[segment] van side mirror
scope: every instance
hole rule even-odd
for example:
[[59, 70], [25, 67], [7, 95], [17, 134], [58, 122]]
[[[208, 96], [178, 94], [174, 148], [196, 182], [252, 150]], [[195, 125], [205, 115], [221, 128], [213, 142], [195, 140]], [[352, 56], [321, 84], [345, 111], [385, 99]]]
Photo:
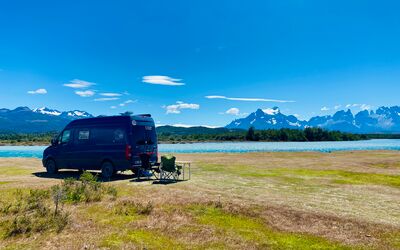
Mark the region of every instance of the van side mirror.
[[55, 146], [59, 143], [57, 143], [57, 139], [55, 138], [54, 137], [51, 141], [51, 145], [54, 146]]

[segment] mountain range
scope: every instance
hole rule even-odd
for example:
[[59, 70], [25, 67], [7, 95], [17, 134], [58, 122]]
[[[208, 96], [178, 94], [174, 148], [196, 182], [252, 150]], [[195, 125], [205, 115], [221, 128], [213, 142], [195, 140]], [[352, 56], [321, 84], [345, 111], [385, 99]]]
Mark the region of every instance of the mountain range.
[[[344, 132], [359, 133], [400, 133], [400, 106], [394, 106], [392, 107], [381, 107], [374, 111], [363, 110], [355, 114], [350, 110], [341, 110], [332, 115], [320, 116], [315, 116], [308, 120], [299, 120], [296, 116], [283, 114], [278, 107], [263, 109], [259, 109], [245, 117], [233, 121], [224, 128], [227, 129], [246, 129], [253, 127], [258, 130], [287, 128], [292, 129], [303, 129], [309, 127], [320, 127], [329, 130], [336, 130]], [[46, 107], [31, 109], [27, 107], [19, 107], [13, 110], [7, 109], [0, 109], [0, 132], [27, 133], [37, 133], [55, 131], [60, 131], [71, 121], [75, 119], [95, 117], [86, 111], [77, 110], [67, 111], [60, 111]], [[157, 131], [163, 131], [187, 133], [192, 130], [176, 128], [171, 126], [157, 127]], [[212, 129], [207, 129], [207, 133], [213, 133]], [[195, 131], [203, 131], [198, 126]], [[216, 127], [216, 131], [222, 129]]]
[[44, 107], [41, 108], [31, 109], [27, 107], [19, 107], [13, 110], [7, 109], [0, 109], [0, 131], [3, 132], [32, 133], [37, 133], [53, 131], [59, 131], [63, 129], [69, 122], [75, 119], [92, 117], [94, 116], [84, 111], [77, 110], [61, 112], [57, 110]]
[[234, 120], [225, 127], [229, 129], [248, 129], [250, 126], [260, 130], [269, 129], [278, 129], [282, 128], [299, 129], [303, 129], [309, 127], [320, 127], [329, 130], [336, 130], [344, 132], [357, 133], [400, 133], [400, 106], [394, 106], [392, 107], [381, 107], [374, 111], [363, 110], [354, 115], [350, 109], [338, 111], [334, 115], [318, 116], [313, 117], [307, 121], [301, 120], [294, 116], [282, 114], [278, 107], [263, 110], [259, 109], [244, 118]]

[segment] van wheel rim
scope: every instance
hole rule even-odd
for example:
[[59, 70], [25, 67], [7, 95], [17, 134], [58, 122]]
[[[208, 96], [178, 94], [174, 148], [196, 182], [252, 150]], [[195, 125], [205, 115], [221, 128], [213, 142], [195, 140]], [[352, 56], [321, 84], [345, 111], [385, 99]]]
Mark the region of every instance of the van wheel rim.
[[55, 170], [55, 165], [53, 161], [50, 161], [48, 162], [46, 168], [47, 166], [47, 172], [50, 173], [54, 173], [56, 169]]

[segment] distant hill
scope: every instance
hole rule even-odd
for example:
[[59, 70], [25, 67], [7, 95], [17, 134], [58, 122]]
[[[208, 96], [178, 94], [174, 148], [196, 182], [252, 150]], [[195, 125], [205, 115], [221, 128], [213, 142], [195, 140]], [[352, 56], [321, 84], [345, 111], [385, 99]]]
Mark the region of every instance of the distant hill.
[[329, 130], [335, 130], [344, 132], [370, 134], [373, 133], [400, 133], [400, 106], [394, 106], [392, 107], [381, 107], [374, 111], [361, 111], [354, 115], [353, 114], [350, 109], [346, 111], [344, 110], [339, 111], [332, 115], [312, 117], [310, 120], [306, 121], [299, 120], [295, 116], [282, 114], [278, 107], [263, 110], [259, 109], [244, 118], [234, 120], [225, 127], [229, 129], [246, 129], [253, 127], [258, 130], [286, 128], [293, 129], [303, 129], [309, 127], [318, 127]]

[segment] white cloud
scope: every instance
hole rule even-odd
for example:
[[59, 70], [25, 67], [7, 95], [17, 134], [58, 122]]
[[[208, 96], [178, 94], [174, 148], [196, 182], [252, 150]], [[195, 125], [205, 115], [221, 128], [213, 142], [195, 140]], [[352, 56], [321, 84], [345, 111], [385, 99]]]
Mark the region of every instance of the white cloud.
[[341, 105], [338, 105], [334, 106], [334, 109], [337, 110], [343, 106]]
[[235, 97], [230, 97], [222, 96], [212, 95], [210, 96], [205, 96], [205, 98], [210, 99], [222, 99], [236, 101], [245, 101], [262, 102], [270, 102], [287, 103], [294, 102], [296, 101], [284, 100], [271, 99], [259, 98], [245, 98], [239, 97], [241, 98]]
[[145, 76], [142, 78], [142, 82], [152, 84], [162, 85], [177, 86], [185, 85], [185, 83], [181, 82], [181, 79], [177, 79], [169, 77], [169, 76], [154, 75], [152, 76]]
[[321, 111], [327, 111], [331, 110], [327, 107], [325, 106], [321, 108]]
[[236, 116], [240, 114], [240, 110], [237, 108], [232, 108], [228, 109], [225, 113], [226, 114], [232, 115], [236, 115]]
[[95, 93], [95, 92], [91, 90], [88, 90], [84, 91], [75, 91], [75, 95], [76, 94], [82, 97], [90, 97], [94, 95]]
[[109, 97], [118, 97], [123, 95], [119, 93], [112, 93], [108, 92], [106, 93], [101, 93], [98, 95]]
[[127, 105], [128, 104], [132, 103], [136, 103], [138, 101], [136, 100], [128, 100], [124, 102], [119, 104], [119, 106], [123, 107]]
[[72, 88], [87, 88], [93, 85], [96, 85], [96, 83], [86, 81], [77, 79], [74, 79], [72, 80], [68, 83], [62, 85], [64, 86]]
[[197, 110], [201, 107], [200, 106], [199, 104], [194, 104], [186, 103], [179, 101], [177, 101], [176, 104], [169, 105], [167, 106], [163, 106], [164, 109], [165, 107], [167, 115], [168, 114], [180, 114], [182, 109], [190, 109]]
[[112, 109], [116, 109], [118, 107], [114, 106], [109, 107]]
[[47, 94], [47, 90], [43, 88], [40, 88], [40, 89], [28, 91], [27, 93], [30, 94]]
[[373, 106], [366, 104], [348, 104], [344, 107], [349, 108], [359, 108], [361, 110], [368, 110], [372, 109]]
[[120, 99], [117, 97], [106, 97], [104, 98], [97, 98], [93, 100], [95, 101], [112, 101]]

